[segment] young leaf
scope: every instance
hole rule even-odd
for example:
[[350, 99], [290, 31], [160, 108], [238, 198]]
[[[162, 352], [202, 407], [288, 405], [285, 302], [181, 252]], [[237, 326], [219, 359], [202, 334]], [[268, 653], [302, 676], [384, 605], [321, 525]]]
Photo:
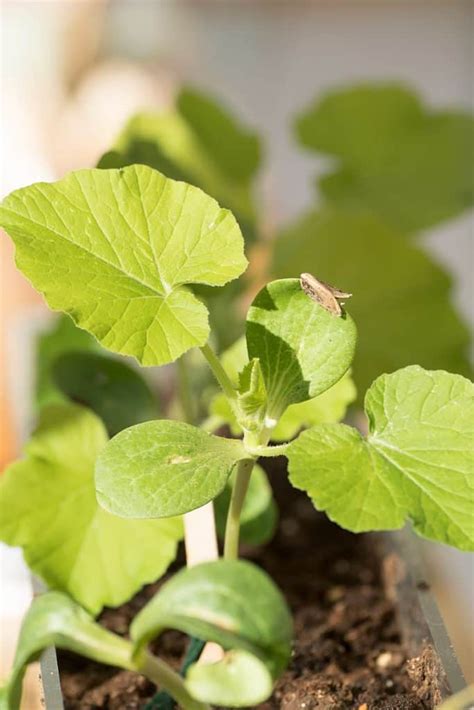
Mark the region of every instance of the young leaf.
[[55, 318], [51, 327], [40, 333], [35, 343], [36, 376], [35, 385], [35, 404], [39, 409], [44, 406], [57, 403], [65, 403], [67, 399], [54, 382], [52, 372], [53, 364], [58, 357], [70, 351], [77, 351], [96, 352], [101, 349], [96, 340], [87, 332], [77, 327], [69, 316], [62, 314]]
[[282, 233], [276, 244], [272, 273], [280, 278], [304, 271], [308, 271], [353, 293], [349, 308], [358, 328], [358, 339], [352, 374], [361, 396], [380, 372], [391, 372], [414, 362], [431, 369], [446, 369], [466, 375], [471, 371], [467, 355], [469, 332], [450, 303], [452, 285], [449, 277], [430, 257], [379, 221], [373, 215], [325, 209], [319, 212], [311, 212]]
[[157, 417], [157, 406], [152, 393], [145, 381], [137, 371], [125, 363], [107, 356], [88, 352], [67, 352], [59, 357], [53, 364], [53, 378], [57, 386], [69, 399], [89, 407], [103, 420], [110, 437], [128, 427]]
[[[240, 531], [240, 538], [242, 542], [251, 545], [260, 545], [269, 541], [273, 536], [276, 526], [278, 514], [276, 505], [272, 494], [272, 490], [265, 472], [259, 465], [255, 465], [252, 472], [240, 519], [241, 524]], [[217, 531], [220, 537], [224, 539], [227, 515], [231, 497], [232, 487], [235, 476], [235, 471], [230, 477], [224, 490], [214, 501], [214, 506]]]
[[250, 706], [263, 701], [271, 694], [273, 682], [289, 662], [292, 631], [291, 618], [283, 597], [266, 573], [246, 561], [229, 561], [219, 560], [180, 571], [173, 579], [166, 583], [134, 620], [131, 627], [131, 637], [137, 653], [151, 640], [170, 627], [194, 636], [220, 644], [227, 652], [221, 662], [210, 664], [196, 664], [190, 668], [186, 677], [186, 684], [192, 695], [203, 702], [233, 707]]
[[339, 422], [343, 419], [350, 404], [355, 400], [357, 392], [350, 374], [346, 374], [341, 380], [319, 396], [307, 401], [291, 405], [286, 409], [272, 433], [271, 437], [273, 441], [289, 441], [303, 428], [307, 428], [318, 424]]
[[305, 147], [335, 156], [340, 160], [335, 171], [323, 176], [319, 183], [322, 193], [333, 203], [343, 206], [356, 206], [373, 210], [395, 227], [409, 232], [424, 229], [457, 215], [474, 203], [472, 168], [474, 144], [474, 119], [468, 112], [452, 111], [435, 111], [422, 105], [417, 95], [408, 88], [395, 84], [363, 84], [331, 92], [314, 104], [298, 118], [296, 125], [298, 138]]
[[41, 652], [46, 648], [53, 645], [82, 655], [99, 662], [126, 669], [133, 669], [131, 643], [108, 631], [93, 621], [92, 617], [65, 595], [58, 592], [50, 592], [35, 598], [22, 624], [12, 671], [6, 685], [0, 692], [0, 709], [5, 710], [16, 710], [20, 707], [22, 679], [27, 665], [38, 658]]
[[162, 518], [181, 514], [199, 507], [213, 499], [222, 491], [233, 468], [238, 461], [248, 457], [241, 442], [211, 435], [189, 424], [168, 420], [161, 420], [140, 424], [123, 431], [111, 440], [99, 455], [96, 466], [96, 483], [97, 497], [101, 505], [110, 512], [126, 518]]
[[181, 520], [153, 521], [123, 520], [107, 513], [97, 504], [93, 477], [96, 457], [106, 444], [107, 437], [103, 424], [91, 411], [73, 404], [52, 406], [43, 411], [39, 427], [26, 447], [26, 458], [11, 465], [0, 479], [0, 538], [9, 545], [22, 547], [26, 561], [32, 570], [52, 588], [66, 591], [92, 613], [97, 614], [104, 605], [116, 606], [126, 601], [146, 583], [152, 582], [162, 575], [175, 557], [177, 545], [182, 536]]
[[247, 317], [246, 335], [249, 358], [259, 358], [268, 396], [268, 417], [276, 421], [290, 404], [307, 400], [319, 395], [337, 382], [349, 368], [354, 354], [356, 338], [356, 327], [348, 314], [338, 317], [330, 313], [303, 292], [298, 279], [284, 279], [269, 283], [257, 296], [250, 307]]
[[371, 432], [365, 440], [355, 429], [340, 425], [321, 425], [305, 432], [288, 447], [290, 479], [294, 486], [307, 491], [318, 509], [326, 511], [329, 517], [343, 527], [356, 532], [371, 530], [401, 528], [407, 518], [411, 519], [415, 529], [420, 535], [466, 550], [474, 549], [474, 526], [472, 512], [474, 457], [472, 434], [474, 427], [474, 385], [465, 378], [442, 371], [427, 371], [417, 366], [411, 366], [392, 374], [379, 377], [367, 392], [365, 404]]
[[12, 237], [17, 247], [17, 265], [45, 297], [51, 308], [68, 312], [78, 325], [93, 333], [105, 347], [120, 353], [134, 356], [144, 365], [160, 365], [174, 360], [190, 348], [205, 344], [209, 334], [206, 308], [185, 285], [196, 283], [223, 285], [241, 274], [247, 263], [243, 253], [243, 239], [234, 217], [197, 188], [168, 179], [147, 166], [131, 166], [120, 170], [83, 170], [72, 173], [56, 183], [40, 183], [16, 191], [5, 199], [0, 210], [0, 223]]
[[259, 360], [257, 357], [246, 364], [239, 376], [239, 388], [238, 399], [239, 421], [244, 429], [251, 430], [257, 429], [262, 423], [264, 419], [267, 400], [266, 388]]

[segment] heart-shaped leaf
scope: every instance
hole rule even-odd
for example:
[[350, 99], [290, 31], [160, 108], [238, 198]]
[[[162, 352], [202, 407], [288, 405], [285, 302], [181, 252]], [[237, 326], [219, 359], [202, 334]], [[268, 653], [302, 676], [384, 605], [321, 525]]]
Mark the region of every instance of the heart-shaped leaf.
[[162, 518], [181, 514], [200, 507], [214, 498], [222, 491], [237, 461], [248, 458], [241, 442], [211, 435], [191, 425], [174, 421], [162, 420], [140, 424], [123, 431], [111, 440], [101, 453], [96, 463], [96, 487], [98, 500], [104, 508], [114, 514], [127, 518]]
[[91, 616], [64, 594], [57, 592], [49, 592], [34, 599], [22, 625], [12, 671], [6, 685], [0, 692], [0, 709], [5, 710], [16, 710], [20, 707], [22, 679], [27, 665], [39, 657], [40, 653], [49, 646], [55, 646], [75, 652], [94, 660], [114, 666], [129, 669], [133, 668], [131, 657], [132, 645], [120, 637], [106, 630], [94, 621]]
[[288, 447], [290, 479], [294, 486], [307, 491], [318, 509], [326, 511], [329, 517], [343, 527], [356, 532], [371, 530], [401, 528], [408, 517], [412, 520], [415, 530], [423, 536], [466, 550], [474, 549], [474, 525], [472, 511], [472, 501], [474, 485], [474, 454], [471, 435], [474, 430], [474, 385], [466, 378], [441, 371], [426, 371], [416, 365], [377, 379], [367, 393], [365, 404], [371, 432], [365, 440], [355, 429], [342, 425], [321, 425], [305, 432]]
[[95, 414], [85, 408], [70, 404], [51, 406], [43, 411], [40, 426], [26, 447], [26, 458], [11, 465], [0, 478], [0, 538], [10, 546], [21, 546], [28, 566], [52, 588], [66, 591], [93, 614], [98, 613], [104, 605], [117, 606], [126, 601], [145, 584], [154, 581], [163, 574], [176, 555], [177, 543], [182, 537], [182, 522], [177, 519], [162, 521], [140, 521], [124, 520], [109, 514], [97, 504], [94, 482], [94, 467], [97, 456], [107, 443], [107, 435], [102, 423]]
[[322, 193], [333, 203], [345, 206], [356, 206], [373, 210], [390, 223], [406, 232], [424, 229], [446, 219], [454, 217], [474, 203], [472, 172], [474, 141], [474, 119], [468, 112], [454, 111], [436, 111], [422, 105], [417, 95], [408, 88], [395, 84], [363, 84], [330, 92], [299, 117], [296, 125], [298, 138], [305, 147], [332, 155], [339, 159], [339, 164], [335, 171], [322, 177], [319, 183]]
[[309, 297], [302, 289], [298, 279], [283, 279], [269, 283], [260, 291], [250, 307], [247, 317], [246, 337], [249, 358], [259, 358], [267, 391], [268, 401], [267, 414], [270, 420], [277, 420], [290, 404], [310, 399], [324, 392], [341, 379], [351, 365], [356, 343], [356, 327], [347, 312], [340, 317], [329, 312]]
[[248, 562], [219, 560], [180, 571], [173, 579], [166, 583], [134, 620], [131, 627], [131, 636], [137, 653], [151, 640], [160, 635], [165, 629], [172, 628], [200, 638], [218, 643], [227, 651], [222, 661], [211, 664], [195, 664], [188, 670], [185, 683], [192, 695], [203, 702], [234, 707], [251, 706], [266, 699], [271, 693], [274, 680], [288, 664], [292, 631], [291, 618], [283, 597], [270, 578], [261, 570]]
[[207, 310], [185, 285], [196, 283], [220, 286], [240, 275], [246, 266], [240, 229], [231, 213], [220, 208], [214, 200], [195, 187], [168, 179], [153, 169], [141, 165], [115, 170], [85, 170], [74, 172], [56, 183], [40, 183], [16, 191], [5, 199], [0, 210], [0, 222], [17, 245], [16, 259], [18, 267], [44, 295], [51, 308], [68, 312], [78, 325], [93, 333], [105, 347], [120, 353], [135, 356], [143, 365], [160, 365], [174, 360], [190, 348], [204, 345], [209, 335]]
[[[242, 542], [251, 545], [260, 545], [266, 543], [272, 538], [277, 524], [278, 512], [273, 496], [271, 487], [265, 472], [259, 465], [255, 465], [252, 471], [240, 518], [240, 538]], [[235, 472], [232, 473], [224, 490], [214, 501], [214, 505], [217, 533], [224, 540], [227, 515], [231, 498], [232, 489], [235, 477]]]
[[450, 303], [451, 279], [429, 256], [371, 215], [326, 209], [318, 212], [311, 212], [281, 234], [276, 244], [272, 271], [275, 276], [282, 277], [305, 271], [313, 271], [317, 276], [354, 294], [350, 302], [350, 310], [357, 324], [358, 340], [353, 369], [353, 375], [361, 398], [380, 372], [391, 372], [414, 362], [431, 369], [447, 369], [465, 375], [471, 372], [467, 355], [469, 332]]
[[110, 436], [132, 425], [156, 418], [157, 414], [157, 405], [147, 383], [136, 370], [125, 363], [98, 353], [86, 352], [67, 352], [54, 361], [53, 368], [53, 378], [57, 386], [69, 399], [89, 407], [102, 419]]

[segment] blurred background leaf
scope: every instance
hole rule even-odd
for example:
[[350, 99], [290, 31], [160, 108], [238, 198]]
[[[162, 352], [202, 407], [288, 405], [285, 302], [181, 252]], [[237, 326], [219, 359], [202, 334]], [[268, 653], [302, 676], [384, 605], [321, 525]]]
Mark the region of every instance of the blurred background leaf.
[[319, 189], [327, 200], [339, 207], [353, 206], [371, 209], [388, 223], [407, 233], [427, 228], [458, 215], [474, 203], [473, 159], [474, 155], [474, 119], [470, 113], [459, 111], [435, 111], [423, 104], [416, 93], [403, 85], [374, 83], [357, 85], [335, 90], [318, 99], [296, 120], [296, 135], [305, 148], [332, 156], [336, 159], [336, 168], [320, 177]]
[[358, 341], [352, 374], [356, 383], [360, 402], [373, 379], [379, 375], [413, 363], [432, 369], [445, 369], [468, 375], [470, 368], [467, 353], [470, 334], [450, 302], [452, 283], [448, 275], [424, 252], [371, 214], [327, 207], [318, 211], [310, 212], [281, 232], [276, 242], [272, 267], [273, 276], [280, 278], [308, 271], [327, 282], [354, 294], [346, 306], [358, 326]]

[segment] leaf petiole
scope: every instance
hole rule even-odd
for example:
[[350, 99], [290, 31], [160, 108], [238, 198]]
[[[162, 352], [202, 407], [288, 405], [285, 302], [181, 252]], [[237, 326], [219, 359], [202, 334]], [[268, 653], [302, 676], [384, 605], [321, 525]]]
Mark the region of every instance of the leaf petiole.
[[142, 656], [136, 665], [137, 671], [147, 677], [159, 687], [167, 691], [177, 702], [181, 706], [186, 710], [210, 710], [210, 706], [194, 699], [189, 693], [181, 677], [163, 661], [148, 652], [144, 652]]
[[238, 552], [240, 528], [240, 518], [252, 471], [255, 463], [255, 459], [246, 459], [240, 461], [238, 465], [226, 522], [224, 549], [224, 559], [233, 560], [238, 558]]
[[209, 344], [207, 343], [200, 348], [203, 355], [206, 359], [215, 377], [228, 399], [233, 400], [237, 397], [237, 393], [232, 382], [217, 356]]
[[247, 444], [245, 444], [246, 451], [253, 456], [258, 457], [275, 457], [285, 455], [289, 445], [288, 442], [284, 444], [277, 445], [271, 446], [265, 446], [261, 445], [254, 446]]

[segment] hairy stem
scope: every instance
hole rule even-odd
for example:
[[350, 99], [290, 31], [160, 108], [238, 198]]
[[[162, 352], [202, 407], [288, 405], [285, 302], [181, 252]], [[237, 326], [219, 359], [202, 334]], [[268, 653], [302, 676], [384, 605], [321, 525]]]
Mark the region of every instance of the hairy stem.
[[229, 507], [226, 524], [224, 548], [224, 559], [238, 559], [238, 554], [240, 527], [240, 518], [252, 471], [255, 461], [252, 459], [246, 459], [239, 462], [236, 475]]
[[274, 457], [282, 455], [285, 455], [289, 445], [290, 444], [286, 443], [281, 445], [265, 446], [260, 445], [254, 446], [250, 445], [246, 445], [246, 450], [252, 455], [258, 457]]
[[167, 691], [184, 710], [210, 710], [210, 706], [194, 699], [189, 693], [181, 677], [164, 662], [160, 659], [147, 652], [145, 652], [137, 665], [137, 671], [144, 675], [161, 688]]
[[219, 359], [208, 343], [200, 348], [202, 353], [206, 359], [213, 372], [214, 375], [225, 394], [231, 400], [236, 398], [236, 391], [227, 373], [223, 367]]

